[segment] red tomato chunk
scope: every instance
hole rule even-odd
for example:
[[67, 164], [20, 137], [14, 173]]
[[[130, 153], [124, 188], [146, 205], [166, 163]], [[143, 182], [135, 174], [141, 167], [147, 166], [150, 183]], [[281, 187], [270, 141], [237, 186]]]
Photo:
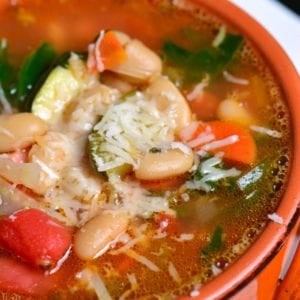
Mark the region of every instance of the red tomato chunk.
[[70, 230], [43, 212], [36, 209], [26, 209], [17, 212], [9, 216], [6, 216], [0, 219], [0, 247], [9, 252], [19, 257], [30, 264], [43, 267], [45, 269], [49, 269], [55, 266], [60, 259], [65, 255], [71, 244], [72, 235]]

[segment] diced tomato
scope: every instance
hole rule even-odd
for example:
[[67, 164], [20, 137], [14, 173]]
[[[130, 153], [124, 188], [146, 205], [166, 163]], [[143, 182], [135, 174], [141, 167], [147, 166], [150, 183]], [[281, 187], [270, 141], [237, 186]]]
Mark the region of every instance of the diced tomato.
[[16, 261], [12, 258], [8, 257], [0, 257], [0, 289], [3, 293], [3, 291], [23, 294], [30, 295], [44, 295], [55, 288], [59, 281], [59, 276], [55, 275], [46, 276], [41, 270], [31, 268], [25, 264], [21, 262]]
[[200, 120], [204, 121], [208, 121], [215, 118], [216, 112], [220, 101], [219, 100], [215, 94], [208, 92], [201, 92], [197, 97], [197, 98], [191, 101], [189, 101], [189, 104], [193, 113], [195, 113], [196, 117]]
[[62, 225], [42, 211], [35, 209], [25, 209], [8, 216], [6, 216], [0, 219], [0, 247], [9, 252], [19, 257], [30, 264], [48, 269], [54, 267], [61, 258], [65, 255], [71, 244], [72, 235], [70, 230], [66, 227]]
[[175, 176], [177, 177], [172, 177], [161, 180], [141, 180], [140, 183], [143, 188], [150, 190], [157, 191], [161, 191], [173, 189], [177, 188], [182, 184], [185, 182], [186, 178], [185, 176]]
[[[196, 150], [205, 149], [205, 146], [209, 143], [220, 141], [225, 142], [226, 145], [222, 146], [216, 146], [210, 149], [206, 150], [209, 153], [215, 154], [219, 152], [224, 152], [224, 159], [237, 163], [249, 165], [254, 163], [256, 159], [257, 151], [256, 144], [254, 139], [250, 132], [245, 128], [241, 126], [234, 123], [222, 121], [210, 121], [212, 122], [199, 123], [195, 130], [187, 140], [183, 137], [185, 136], [184, 131], [182, 132], [181, 137], [183, 141], [187, 143], [193, 141], [197, 141], [197, 138], [203, 136], [207, 135], [211, 135], [212, 138], [208, 141], [194, 145], [192, 146]], [[224, 140], [233, 137], [233, 136], [238, 139], [231, 143], [230, 140], [227, 144]], [[186, 133], [189, 129], [188, 128], [184, 130]]]
[[166, 232], [169, 235], [173, 235], [180, 232], [181, 229], [179, 228], [181, 227], [180, 223], [176, 217], [172, 215], [164, 213], [156, 213], [154, 217], [154, 221], [157, 228], [160, 228], [162, 232]]

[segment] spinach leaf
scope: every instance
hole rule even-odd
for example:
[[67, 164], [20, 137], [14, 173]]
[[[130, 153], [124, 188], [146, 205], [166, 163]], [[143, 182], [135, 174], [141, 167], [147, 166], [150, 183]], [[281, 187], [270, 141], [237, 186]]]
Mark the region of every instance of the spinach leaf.
[[45, 73], [48, 73], [50, 68], [53, 64], [55, 60], [56, 56], [55, 50], [51, 45], [47, 43], [43, 43], [39, 48], [26, 58], [24, 62], [21, 67], [18, 78], [17, 87], [17, 92], [18, 106], [21, 110], [30, 111], [31, 105], [33, 99], [32, 92], [37, 90], [37, 86], [41, 79], [41, 78], [45, 79]]
[[[217, 48], [211, 47], [203, 48], [193, 52], [179, 46], [170, 41], [165, 42], [162, 48], [162, 55], [168, 66], [176, 67], [184, 71], [184, 85], [196, 82], [202, 79], [205, 74], [207, 73], [213, 77], [218, 76], [231, 61], [235, 53], [239, 48], [243, 41], [243, 37], [228, 32], [222, 43]], [[168, 70], [167, 66], [166, 70]]]
[[13, 94], [14, 84], [16, 80], [17, 74], [15, 67], [10, 63], [8, 57], [7, 52], [8, 44], [6, 40], [7, 39], [1, 39], [0, 42], [0, 88], [1, 92], [5, 95], [5, 97], [11, 101], [12, 101], [13, 98]]
[[201, 250], [201, 255], [207, 256], [222, 249], [223, 248], [224, 240], [224, 235], [222, 227], [218, 225], [215, 229], [210, 239], [208, 244]]

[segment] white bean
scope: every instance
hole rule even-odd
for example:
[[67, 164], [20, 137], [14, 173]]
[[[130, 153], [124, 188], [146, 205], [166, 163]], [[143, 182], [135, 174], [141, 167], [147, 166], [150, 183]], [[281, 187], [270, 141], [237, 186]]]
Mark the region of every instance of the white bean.
[[37, 136], [41, 136], [45, 134], [48, 128], [47, 124], [42, 120], [38, 117], [30, 113], [16, 113], [18, 114], [6, 115], [0, 115], [0, 153], [3, 153], [25, 148], [33, 144]]
[[220, 103], [217, 111], [217, 115], [220, 120], [226, 121], [230, 121], [238, 123], [245, 126], [248, 126], [256, 122], [255, 121], [254, 119], [242, 104], [235, 100], [231, 99], [225, 99]]
[[125, 62], [110, 70], [119, 74], [127, 77], [135, 82], [145, 82], [158, 75], [161, 74], [162, 66], [161, 60], [158, 55], [151, 50], [147, 47], [141, 42], [137, 40], [129, 38], [126, 34], [120, 32], [114, 31], [118, 39], [122, 44], [125, 50], [127, 58]]
[[129, 222], [129, 216], [126, 212], [104, 211], [89, 221], [80, 229], [79, 229], [75, 235], [74, 244], [74, 249], [79, 258], [83, 260], [91, 260], [103, 254], [108, 248], [111, 242], [113, 241], [122, 233], [127, 229]]
[[145, 180], [158, 180], [176, 176], [181, 175], [185, 173], [192, 167], [194, 159], [192, 152], [189, 155], [184, 153], [178, 149], [171, 149], [167, 151], [159, 153], [147, 153], [140, 161], [139, 167], [135, 171], [135, 175], [138, 179]]
[[176, 130], [179, 131], [184, 128], [188, 126], [191, 122], [191, 111], [187, 102], [183, 96], [177, 88], [171, 81], [164, 77], [160, 77], [150, 83], [149, 87], [146, 89], [146, 93], [150, 96], [149, 97], [155, 101], [159, 110], [165, 111], [170, 119], [173, 120]]

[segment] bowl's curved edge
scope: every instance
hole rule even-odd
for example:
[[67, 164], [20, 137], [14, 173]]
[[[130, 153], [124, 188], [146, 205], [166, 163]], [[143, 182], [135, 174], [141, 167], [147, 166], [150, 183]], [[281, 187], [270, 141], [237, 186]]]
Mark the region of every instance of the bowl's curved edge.
[[[295, 125], [300, 119], [300, 78], [295, 68], [290, 60], [281, 47], [272, 36], [268, 33], [266, 29], [245, 12], [233, 4], [226, 0], [211, 1], [207, 0], [191, 0], [194, 5], [206, 8], [217, 16], [237, 29], [253, 43], [278, 79], [285, 97], [289, 105], [293, 132], [293, 145], [294, 149], [288, 187], [276, 212], [283, 220], [283, 224], [279, 224], [270, 222], [264, 231], [258, 239], [240, 259], [233, 264], [225, 271], [219, 275], [210, 282], [200, 288], [200, 293], [198, 299], [217, 299], [232, 296], [242, 288], [263, 270], [266, 265], [271, 261], [281, 248], [286, 238], [296, 223], [299, 217], [300, 208], [299, 204], [300, 194], [300, 189], [297, 178], [300, 178], [300, 161], [300, 125], [298, 129]], [[190, 297], [184, 297], [185, 300]]]

